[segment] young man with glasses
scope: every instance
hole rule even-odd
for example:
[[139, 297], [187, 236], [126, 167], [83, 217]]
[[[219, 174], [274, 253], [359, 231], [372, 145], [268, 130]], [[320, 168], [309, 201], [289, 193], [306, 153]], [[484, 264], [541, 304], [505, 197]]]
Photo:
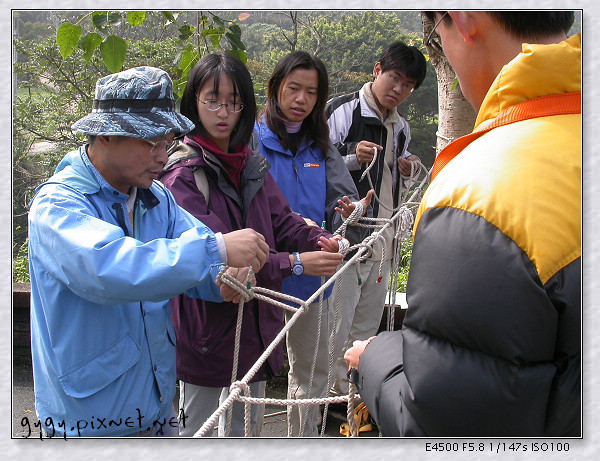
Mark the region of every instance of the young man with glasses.
[[432, 179], [415, 219], [413, 250], [407, 296], [409, 306], [401, 332], [387, 332], [358, 343], [345, 354], [350, 368], [358, 370], [358, 390], [384, 436], [477, 437], [581, 437], [581, 34], [566, 38], [575, 16], [572, 11], [512, 11], [468, 11], [428, 12], [429, 19], [436, 25], [428, 40], [433, 49], [444, 54], [456, 73], [462, 92], [478, 113], [473, 133], [456, 140], [439, 153], [432, 171]]
[[217, 301], [232, 299], [236, 294], [222, 285], [221, 290], [216, 284], [216, 276], [225, 264], [234, 267], [252, 266], [257, 272], [268, 258], [269, 250], [262, 235], [250, 229], [223, 234], [215, 233], [176, 204], [172, 195], [157, 179], [167, 159], [167, 151], [176, 136], [182, 136], [193, 128], [193, 122], [175, 111], [171, 80], [163, 70], [149, 67], [139, 67], [101, 78], [97, 81], [93, 112], [73, 124], [73, 130], [88, 135], [90, 142], [65, 156], [52, 177], [38, 188], [29, 212], [29, 255], [31, 286], [31, 320], [32, 356], [37, 417], [47, 435], [60, 437], [137, 436], [177, 436], [177, 418], [173, 408], [175, 389], [175, 334], [169, 313], [169, 299], [185, 291], [190, 296]]
[[[365, 84], [359, 91], [334, 98], [328, 102], [326, 109], [331, 140], [343, 157], [361, 197], [365, 196], [370, 189], [374, 188], [373, 217], [389, 219], [398, 203], [399, 192], [404, 180], [411, 177], [412, 162], [420, 159], [408, 151], [410, 140], [410, 129], [408, 123], [399, 113], [397, 109], [422, 83], [426, 74], [426, 64], [424, 56], [416, 47], [408, 46], [401, 42], [394, 42], [385, 48], [373, 70], [373, 81]], [[365, 339], [376, 333], [381, 321], [391, 268], [392, 246], [394, 228], [390, 226], [384, 234], [385, 243], [378, 240], [370, 257], [359, 265], [358, 271], [348, 269], [340, 278], [341, 289], [339, 302], [342, 310], [332, 333], [335, 337], [334, 351], [336, 362], [333, 392], [344, 394], [348, 392], [347, 369], [342, 352], [351, 346], [353, 341]], [[385, 244], [385, 260], [381, 275], [379, 270]], [[361, 180], [364, 170], [374, 162], [368, 174]]]

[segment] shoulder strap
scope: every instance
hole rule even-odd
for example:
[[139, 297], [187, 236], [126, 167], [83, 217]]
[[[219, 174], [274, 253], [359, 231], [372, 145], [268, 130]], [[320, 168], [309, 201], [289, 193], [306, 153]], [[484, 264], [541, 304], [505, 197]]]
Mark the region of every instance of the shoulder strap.
[[529, 100], [510, 107], [503, 111], [495, 118], [493, 122], [482, 129], [461, 137], [446, 146], [439, 154], [434, 163], [431, 175], [432, 182], [440, 171], [455, 157], [472, 142], [489, 131], [497, 127], [524, 120], [546, 116], [572, 114], [581, 113], [581, 92], [572, 92], [545, 96]]
[[167, 171], [174, 165], [182, 161], [183, 160], [199, 156], [201, 154], [194, 148], [186, 144], [180, 142], [176, 145], [174, 149], [168, 153], [168, 160], [163, 170]]
[[[169, 158], [167, 163], [163, 169], [168, 170], [181, 161], [187, 159], [199, 156], [200, 152], [193, 147], [183, 143], [178, 143], [174, 150], [169, 153]], [[205, 171], [202, 167], [198, 166], [199, 167], [192, 168], [197, 188], [204, 195], [207, 206], [209, 202], [209, 189]]]
[[195, 180], [198, 190], [202, 193], [205, 199], [207, 206], [209, 202], [209, 188], [207, 180], [205, 170], [201, 167], [197, 167], [193, 172]]

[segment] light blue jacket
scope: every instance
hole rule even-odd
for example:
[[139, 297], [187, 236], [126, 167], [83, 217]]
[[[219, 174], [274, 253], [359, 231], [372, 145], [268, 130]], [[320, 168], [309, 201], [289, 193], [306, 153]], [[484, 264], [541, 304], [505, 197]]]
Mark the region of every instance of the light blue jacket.
[[32, 353], [37, 415], [42, 424], [50, 417], [58, 435], [65, 431], [67, 436], [119, 436], [148, 429], [157, 419], [162, 425], [171, 407], [175, 391], [175, 333], [170, 319], [169, 298], [185, 291], [188, 295], [218, 302], [223, 301], [214, 282], [222, 263], [214, 233], [177, 204], [169, 191], [156, 180], [148, 191], [139, 188], [134, 212], [135, 234], [133, 238], [126, 205], [127, 195], [120, 193], [107, 183], [90, 162], [84, 146], [64, 157], [52, 178], [38, 189], [29, 213], [29, 253], [31, 284], [31, 321]]

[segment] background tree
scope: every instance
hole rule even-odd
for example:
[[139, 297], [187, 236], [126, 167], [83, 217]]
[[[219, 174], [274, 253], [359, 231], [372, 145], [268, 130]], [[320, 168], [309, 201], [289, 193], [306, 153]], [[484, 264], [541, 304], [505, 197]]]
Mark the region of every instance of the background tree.
[[[439, 55], [429, 48], [427, 51], [437, 76], [437, 87], [439, 107], [438, 112], [439, 119], [437, 132], [436, 155], [451, 141], [469, 133], [473, 130], [477, 114], [465, 98], [461, 91], [454, 71], [446, 58]], [[434, 25], [423, 12], [421, 16], [423, 31], [423, 42], [428, 37]], [[575, 21], [568, 34], [569, 36], [581, 32], [581, 11], [575, 11]]]
[[[437, 77], [438, 113], [438, 128], [436, 132], [436, 155], [449, 143], [455, 139], [469, 133], [473, 130], [477, 114], [471, 105], [464, 97], [456, 79], [456, 75], [446, 58], [438, 54], [429, 47], [427, 51]], [[423, 12], [422, 14], [423, 38], [424, 42], [429, 35], [434, 25]]]

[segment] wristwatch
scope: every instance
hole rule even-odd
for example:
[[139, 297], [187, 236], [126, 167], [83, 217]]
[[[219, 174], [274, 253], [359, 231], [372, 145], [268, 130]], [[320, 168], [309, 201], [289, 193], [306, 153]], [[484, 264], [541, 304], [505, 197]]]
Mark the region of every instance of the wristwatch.
[[304, 268], [300, 259], [300, 256], [298, 252], [294, 252], [293, 254], [294, 260], [294, 265], [292, 269], [293, 274], [298, 276], [303, 274], [304, 270]]

